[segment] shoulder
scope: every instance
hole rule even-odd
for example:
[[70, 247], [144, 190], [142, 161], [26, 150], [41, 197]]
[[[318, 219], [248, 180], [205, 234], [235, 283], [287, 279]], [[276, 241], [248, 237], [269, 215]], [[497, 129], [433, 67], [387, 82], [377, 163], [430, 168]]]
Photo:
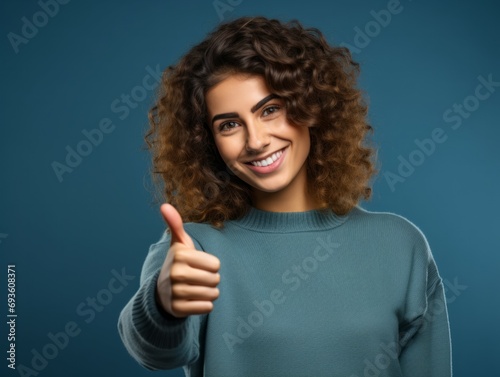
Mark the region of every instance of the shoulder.
[[[198, 250], [204, 250], [203, 245], [205, 242], [213, 240], [220, 235], [221, 231], [208, 223], [200, 223], [188, 222], [183, 224], [184, 228], [186, 232], [191, 238], [197, 249]], [[167, 245], [170, 245], [170, 240], [171, 238], [169, 230], [164, 230], [161, 234], [159, 240], [150, 247], [153, 248], [163, 248]]]
[[430, 280], [434, 280], [438, 277], [438, 273], [433, 254], [426, 237], [422, 231], [417, 225], [407, 218], [397, 213], [369, 211], [358, 206], [351, 211], [350, 220], [357, 225], [356, 230], [363, 238], [363, 244], [367, 247], [375, 247], [380, 255], [384, 255], [398, 266], [398, 273], [416, 278], [419, 276], [421, 281]]
[[[196, 244], [200, 240], [208, 238], [215, 236], [221, 232], [220, 230], [211, 225], [207, 223], [184, 223], [183, 225], [186, 232], [193, 240]], [[170, 244], [170, 232], [167, 230], [163, 230], [161, 234], [159, 240], [151, 246], [161, 246], [165, 244]]]
[[186, 232], [190, 235], [198, 250], [205, 250], [205, 245], [217, 244], [221, 236], [224, 231], [213, 226], [209, 223], [195, 223], [191, 222], [185, 224], [185, 228]]
[[413, 222], [407, 218], [399, 214], [383, 211], [370, 211], [358, 205], [351, 210], [349, 217], [349, 222], [372, 235], [377, 235], [384, 238], [389, 237], [393, 240], [399, 240], [412, 247], [423, 250], [429, 250], [428, 242], [422, 230]]

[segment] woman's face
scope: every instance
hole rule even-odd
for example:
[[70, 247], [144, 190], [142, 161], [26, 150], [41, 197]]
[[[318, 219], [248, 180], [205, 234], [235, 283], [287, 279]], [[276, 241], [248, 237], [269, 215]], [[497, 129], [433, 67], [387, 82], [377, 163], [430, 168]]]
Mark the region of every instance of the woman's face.
[[[304, 210], [303, 204], [307, 202], [307, 189], [306, 161], [310, 148], [310, 139], [308, 127], [292, 125], [287, 120], [283, 100], [272, 96], [262, 76], [231, 75], [210, 89], [206, 94], [206, 100], [209, 118], [208, 123], [211, 128], [218, 151], [226, 164], [238, 177], [253, 187], [253, 205], [264, 210], [279, 211], [285, 207], [287, 211]], [[251, 165], [249, 161], [259, 161], [258, 166]], [[302, 208], [292, 209], [298, 206]]]

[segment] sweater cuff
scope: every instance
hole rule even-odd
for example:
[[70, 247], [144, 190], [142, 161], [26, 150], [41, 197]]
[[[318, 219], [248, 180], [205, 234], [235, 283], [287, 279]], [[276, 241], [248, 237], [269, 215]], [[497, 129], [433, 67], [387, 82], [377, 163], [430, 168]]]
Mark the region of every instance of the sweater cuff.
[[178, 347], [186, 338], [189, 327], [189, 320], [190, 316], [183, 318], [178, 318], [163, 310], [158, 304], [156, 300], [156, 292], [157, 280], [161, 270], [159, 270], [149, 278], [141, 287], [137, 293], [137, 296], [132, 309], [132, 321], [138, 332], [151, 344], [159, 348], [166, 348], [170, 349]]

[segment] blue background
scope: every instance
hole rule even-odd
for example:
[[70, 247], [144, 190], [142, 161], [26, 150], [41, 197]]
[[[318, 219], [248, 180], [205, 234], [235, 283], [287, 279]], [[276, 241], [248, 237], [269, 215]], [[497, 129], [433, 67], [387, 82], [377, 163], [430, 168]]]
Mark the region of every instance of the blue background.
[[[152, 376], [127, 354], [115, 329], [119, 312], [138, 287], [140, 270], [150, 244], [157, 242], [165, 226], [151, 193], [148, 154], [142, 149], [148, 111], [153, 99], [152, 90], [126, 114], [112, 109], [112, 103], [141, 84], [148, 67], [165, 69], [221, 21], [212, 1], [69, 1], [16, 52], [7, 35], [11, 32], [20, 35], [24, 17], [30, 21], [41, 8], [37, 1], [2, 1], [1, 6], [1, 114], [0, 281], [6, 286], [7, 263], [17, 265], [17, 363], [31, 367], [32, 349], [40, 350], [51, 341], [47, 334], [60, 332], [73, 320], [81, 330], [38, 375], [43, 376]], [[379, 149], [381, 172], [375, 182], [373, 200], [361, 203], [366, 209], [399, 213], [415, 223], [427, 236], [443, 279], [463, 286], [448, 303], [452, 335], [454, 376], [493, 376], [498, 371], [497, 359], [500, 354], [498, 316], [500, 307], [498, 270], [500, 266], [498, 219], [500, 208], [497, 192], [500, 181], [498, 156], [500, 88], [493, 88], [489, 98], [477, 102], [476, 107], [457, 129], [443, 119], [443, 113], [466, 100], [471, 107], [480, 75], [500, 82], [499, 5], [492, 1], [401, 1], [402, 12], [394, 14], [386, 26], [374, 25], [372, 12], [387, 9], [388, 1], [244, 1], [222, 15], [224, 21], [246, 15], [262, 15], [288, 20], [297, 17], [304, 25], [320, 28], [332, 44], [347, 43], [354, 47], [357, 29], [371, 33], [369, 43], [353, 54], [363, 68], [360, 83], [370, 99], [369, 115]], [[74, 148], [85, 138], [82, 131], [97, 128], [102, 118], [110, 118], [115, 128], [71, 171], [58, 180], [51, 163], [65, 161], [68, 146]], [[439, 126], [447, 136], [405, 179], [391, 187], [386, 178], [388, 171], [397, 175], [401, 157], [408, 160], [417, 147], [414, 140], [428, 139]], [[76, 309], [106, 289], [116, 270], [135, 277], [101, 309], [84, 315]], [[2, 352], [5, 357], [7, 326], [2, 319]], [[8, 368], [3, 356], [0, 375], [19, 375]], [[158, 373], [167, 376], [183, 376], [181, 369]], [[7, 314], [7, 304], [0, 305], [2, 317]], [[1, 288], [4, 303], [6, 288]]]

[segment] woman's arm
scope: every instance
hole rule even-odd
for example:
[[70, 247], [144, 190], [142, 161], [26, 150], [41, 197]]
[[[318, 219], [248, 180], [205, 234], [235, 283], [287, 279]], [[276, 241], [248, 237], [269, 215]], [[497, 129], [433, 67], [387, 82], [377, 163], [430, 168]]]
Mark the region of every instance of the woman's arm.
[[[172, 369], [193, 363], [198, 359], [200, 352], [200, 336], [205, 324], [207, 315], [190, 315], [184, 318], [177, 318], [164, 311], [157, 301], [156, 290], [158, 276], [170, 244], [169, 234], [165, 233], [159, 243], [151, 245], [149, 252], [142, 269], [140, 281], [140, 287], [121, 312], [118, 321], [118, 331], [127, 350], [133, 358], [146, 368], [151, 370]], [[201, 250], [200, 244], [193, 240], [198, 250]]]
[[420, 281], [412, 282], [409, 290], [408, 303], [407, 321], [400, 331], [400, 343], [402, 347], [400, 355], [400, 364], [404, 377], [452, 377], [451, 350], [451, 342], [449, 322], [444, 287], [435, 262], [426, 241], [424, 239], [424, 253], [417, 253], [416, 260], [414, 266], [416, 270], [420, 270], [419, 266], [424, 260], [427, 267], [422, 275], [415, 271], [413, 277]]

